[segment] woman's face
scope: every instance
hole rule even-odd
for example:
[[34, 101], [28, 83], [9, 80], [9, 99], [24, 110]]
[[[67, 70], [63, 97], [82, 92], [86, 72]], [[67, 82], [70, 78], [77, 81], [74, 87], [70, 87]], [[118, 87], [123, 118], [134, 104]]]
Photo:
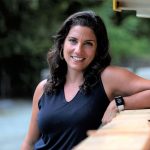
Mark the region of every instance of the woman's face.
[[68, 69], [70, 69], [78, 71], [82, 71], [91, 63], [94, 58], [96, 53], [97, 43], [96, 37], [93, 31], [88, 27], [77, 25], [71, 28], [64, 42], [63, 53], [63, 55], [68, 67]]

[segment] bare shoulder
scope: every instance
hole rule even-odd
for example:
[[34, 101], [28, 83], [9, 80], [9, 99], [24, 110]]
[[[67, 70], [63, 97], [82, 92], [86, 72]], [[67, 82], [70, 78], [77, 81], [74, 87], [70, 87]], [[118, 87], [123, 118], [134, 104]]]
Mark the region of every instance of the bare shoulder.
[[113, 77], [113, 79], [117, 78], [117, 79], [126, 77], [130, 76], [128, 77], [134, 76], [135, 78], [135, 74], [130, 71], [127, 69], [122, 67], [114, 66], [110, 66], [106, 67], [102, 73], [102, 78], [106, 79], [104, 78], [110, 79], [108, 78], [112, 79]]
[[43, 89], [43, 88], [47, 81], [47, 79], [46, 79], [44, 80], [43, 80], [40, 82], [39, 83], [37, 86], [37, 88], [42, 89]]
[[122, 67], [116, 66], [109, 66], [105, 68], [103, 72], [106, 73], [114, 72], [114, 71], [127, 70]]
[[109, 66], [105, 68], [101, 75], [102, 81], [106, 92], [109, 98], [111, 99], [115, 96], [117, 95], [121, 95], [130, 94], [133, 90], [134, 89], [136, 90], [139, 84], [140, 82], [141, 84], [142, 79], [136, 75], [132, 72], [127, 69], [122, 67], [113, 66]]
[[131, 95], [138, 92], [142, 91], [146, 89], [149, 89], [150, 84], [150, 80], [147, 80], [139, 76], [125, 68], [121, 67], [113, 66], [109, 66], [102, 72], [101, 76], [104, 87], [108, 96], [108, 97], [112, 98], [114, 96], [119, 95], [123, 95], [123, 96], [127, 95]]
[[46, 84], [47, 80], [45, 79], [46, 80], [42, 80], [37, 86], [34, 93], [33, 100], [34, 101], [39, 101], [39, 100], [42, 95], [44, 91], [44, 85]]

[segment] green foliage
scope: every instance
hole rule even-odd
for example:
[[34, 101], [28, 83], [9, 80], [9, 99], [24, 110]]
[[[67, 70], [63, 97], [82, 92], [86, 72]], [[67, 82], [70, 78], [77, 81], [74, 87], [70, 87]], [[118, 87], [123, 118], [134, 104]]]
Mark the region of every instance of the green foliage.
[[116, 62], [120, 63], [123, 58], [127, 61], [130, 59], [138, 58], [142, 59], [148, 58], [150, 54], [149, 49], [149, 43], [148, 38], [149, 40], [149, 34], [145, 34], [143, 35], [139, 33], [142, 32], [146, 29], [140, 28], [138, 27], [141, 20], [140, 19], [135, 17], [136, 16], [129, 16], [123, 21], [121, 26], [114, 26], [110, 31], [110, 39], [113, 52], [113, 60], [117, 60]]
[[149, 29], [150, 23], [150, 19], [140, 18], [136, 17], [135, 12], [131, 11], [125, 11], [118, 13], [114, 12], [112, 9], [112, 1], [110, 0], [106, 0], [101, 7], [96, 7], [95, 10], [102, 18], [104, 21], [106, 25], [109, 37], [110, 43], [110, 51], [112, 56], [112, 60], [114, 64], [118, 64], [124, 66], [129, 65], [130, 62], [134, 63], [134, 60], [145, 60], [149, 61], [150, 52], [149, 49], [150, 45], [149, 41], [150, 37], [150, 27]]
[[[69, 15], [79, 10], [84, 9], [84, 7], [91, 7], [102, 2], [87, 0], [78, 0], [74, 1], [62, 0], [1, 0], [0, 3], [0, 78], [4, 83], [8, 82], [7, 88], [4, 89], [6, 94], [1, 96], [31, 96], [33, 93], [36, 84], [41, 80], [40, 73], [43, 68], [48, 67], [46, 63], [46, 54], [51, 46], [51, 38], [57, 30], [61, 22]], [[0, 87], [3, 87], [2, 83], [0, 83]], [[3, 89], [0, 89], [0, 93], [2, 93]], [[4, 77], [7, 76], [7, 78]]]
[[[126, 65], [130, 62], [134, 62], [135, 59], [149, 59], [150, 53], [149, 49], [150, 45], [149, 43], [150, 35], [150, 19], [138, 18], [135, 16], [135, 12], [126, 11], [126, 12], [117, 13], [112, 10], [112, 0], [75, 0], [71, 1], [65, 0], [1, 0], [0, 3], [0, 79], [5, 81], [6, 83], [8, 78], [10, 82], [11, 93], [6, 91], [6, 96], [32, 96], [35, 86], [40, 80], [40, 73], [43, 68], [47, 67], [46, 60], [46, 54], [51, 46], [52, 42], [51, 38], [55, 33], [59, 27], [59, 26], [67, 16], [77, 11], [82, 10], [87, 10], [91, 9], [101, 16], [105, 23], [107, 28], [110, 42], [110, 51], [112, 55], [113, 59], [113, 63], [122, 65]], [[7, 75], [9, 77], [6, 79], [3, 74]], [[2, 86], [1, 82], [0, 86]]]

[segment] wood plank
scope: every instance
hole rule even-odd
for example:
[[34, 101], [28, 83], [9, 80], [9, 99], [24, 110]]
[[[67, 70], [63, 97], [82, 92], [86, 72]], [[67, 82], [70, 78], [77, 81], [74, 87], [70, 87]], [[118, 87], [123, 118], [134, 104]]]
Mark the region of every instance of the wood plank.
[[140, 110], [127, 110], [123, 111], [116, 116], [111, 122], [100, 128], [96, 131], [96, 133], [90, 136], [83, 141], [72, 150], [150, 150], [150, 124], [149, 119], [150, 121], [150, 109], [142, 109]]

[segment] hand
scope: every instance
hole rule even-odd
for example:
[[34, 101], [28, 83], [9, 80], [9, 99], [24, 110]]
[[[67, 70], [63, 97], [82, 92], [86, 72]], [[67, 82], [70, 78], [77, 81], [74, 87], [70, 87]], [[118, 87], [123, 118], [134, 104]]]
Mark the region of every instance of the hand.
[[[113, 101], [115, 100], [111, 101], [106, 110], [104, 114], [102, 119], [102, 123], [101, 126], [102, 126], [108, 123], [109, 122], [117, 115], [118, 111], [115, 101]], [[98, 130], [88, 130], [87, 133], [88, 136], [95, 136], [99, 135]]]
[[116, 118], [116, 116], [118, 112], [118, 110], [116, 104], [114, 100], [112, 100], [108, 106], [103, 116], [102, 120], [102, 124], [104, 125], [111, 121], [115, 116]]

